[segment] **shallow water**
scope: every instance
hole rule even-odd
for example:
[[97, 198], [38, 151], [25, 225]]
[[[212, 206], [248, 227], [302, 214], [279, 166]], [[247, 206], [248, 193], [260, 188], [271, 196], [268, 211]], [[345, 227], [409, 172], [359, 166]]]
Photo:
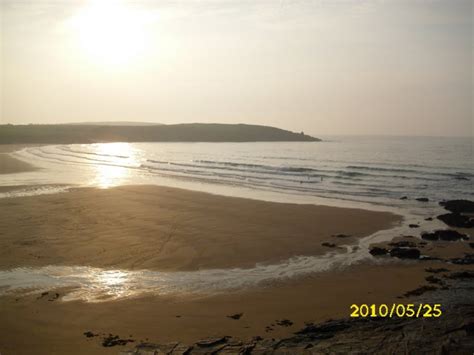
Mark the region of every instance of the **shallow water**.
[[[330, 137], [325, 142], [231, 143], [124, 143], [57, 145], [26, 148], [12, 155], [45, 169], [38, 171], [1, 177], [0, 185], [59, 184], [71, 184], [106, 188], [126, 184], [155, 184], [181, 187], [227, 195], [296, 202], [308, 202], [330, 204], [364, 204], [368, 206], [377, 206], [419, 209], [421, 204], [412, 200], [416, 197], [427, 197], [435, 201], [458, 198], [469, 198], [473, 196], [474, 164], [472, 157], [474, 141], [470, 138], [372, 137]], [[401, 201], [400, 197], [407, 195], [412, 199]], [[424, 210], [431, 204], [423, 204], [420, 208]]]
[[389, 263], [398, 262], [388, 258], [375, 259], [367, 252], [370, 244], [391, 239], [394, 233], [403, 233], [406, 226], [402, 225], [391, 229], [380, 231], [370, 236], [360, 239], [357, 245], [349, 245], [341, 246], [344, 252], [329, 252], [320, 256], [296, 256], [276, 264], [258, 264], [252, 268], [214, 269], [191, 271], [165, 272], [146, 270], [124, 270], [104, 269], [85, 266], [62, 266], [54, 265], [36, 268], [18, 268], [10, 270], [0, 270], [0, 294], [26, 294], [60, 288], [70, 288], [62, 299], [64, 301], [82, 300], [88, 302], [96, 302], [107, 301], [146, 295], [172, 295], [176, 296], [193, 295], [209, 295], [232, 291], [242, 291], [254, 287], [269, 286], [279, 282], [304, 276], [308, 274], [343, 268], [370, 260], [374, 263]]

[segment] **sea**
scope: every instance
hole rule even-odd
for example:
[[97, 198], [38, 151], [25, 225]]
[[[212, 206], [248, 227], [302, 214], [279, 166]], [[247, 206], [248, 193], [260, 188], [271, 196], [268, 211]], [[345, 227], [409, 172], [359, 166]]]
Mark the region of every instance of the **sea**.
[[[439, 202], [452, 199], [474, 199], [473, 137], [326, 136], [319, 142], [197, 143], [109, 143], [30, 146], [10, 154], [14, 157], [39, 167], [36, 171], [0, 176], [0, 186], [23, 186], [17, 189], [0, 193], [0, 198], [56, 193], [66, 193], [72, 187], [94, 187], [106, 189], [121, 185], [140, 184], [169, 186], [218, 194], [278, 202], [286, 202], [360, 208], [393, 212], [405, 217], [400, 225], [361, 239], [356, 246], [347, 246], [347, 253], [331, 253], [310, 257], [296, 256], [277, 265], [256, 265], [253, 269], [201, 270], [195, 272], [163, 273], [152, 271], [99, 270], [87, 266], [67, 267], [50, 266], [34, 270], [20, 269], [0, 272], [0, 287], [11, 289], [27, 288], [36, 282], [38, 287], [67, 286], [82, 285], [65, 298], [95, 301], [102, 300], [105, 296], [118, 297], [114, 290], [127, 285], [128, 292], [120, 291], [120, 298], [146, 292], [164, 293], [177, 292], [221, 291], [231, 288], [240, 288], [352, 264], [370, 258], [367, 247], [372, 243], [391, 239], [396, 236], [413, 234], [408, 224], [418, 223], [420, 232], [447, 227], [437, 220], [425, 220], [444, 212]], [[118, 282], [103, 285], [102, 294], [97, 286], [97, 275], [102, 273]]]
[[[417, 137], [326, 137], [320, 142], [204, 143], [120, 143], [53, 145], [25, 148], [11, 155], [43, 169], [34, 172], [1, 176], [0, 186], [25, 185], [50, 185], [37, 190], [30, 190], [30, 194], [55, 192], [55, 185], [74, 186], [92, 186], [104, 188], [128, 184], [152, 184], [178, 187], [227, 195], [288, 202], [314, 203], [332, 205], [362, 204], [368, 206], [379, 206], [407, 208], [421, 206], [424, 210], [428, 204], [419, 204], [416, 198], [427, 198], [433, 202], [449, 199], [474, 197], [473, 138]], [[20, 194], [27, 191], [16, 191]]]

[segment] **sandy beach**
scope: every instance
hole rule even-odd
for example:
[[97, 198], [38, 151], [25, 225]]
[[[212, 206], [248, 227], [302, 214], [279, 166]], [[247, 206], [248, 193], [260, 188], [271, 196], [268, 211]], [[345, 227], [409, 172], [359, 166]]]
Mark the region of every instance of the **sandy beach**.
[[[322, 243], [346, 244], [382, 229], [386, 229], [400, 221], [400, 217], [388, 213], [320, 206], [272, 203], [247, 199], [223, 197], [204, 193], [157, 186], [125, 186], [109, 189], [73, 189], [69, 192], [61, 194], [34, 196], [0, 200], [0, 209], [5, 212], [0, 215], [0, 267], [9, 268], [22, 266], [61, 265], [84, 265], [132, 269], [173, 270], [191, 270], [215, 268], [251, 267], [258, 263], [275, 263], [297, 255], [319, 255], [334, 249], [326, 247]], [[339, 234], [351, 235], [351, 238], [335, 238]]]
[[341, 1], [134, 1], [130, 0], [32, 1], [0, 0], [0, 355], [190, 355], [451, 354], [474, 355], [474, 190], [472, 64], [473, 1]]
[[[341, 244], [356, 244], [357, 239], [399, 224], [402, 217], [389, 213], [323, 206], [274, 203], [247, 199], [226, 197], [168, 187], [150, 186], [123, 186], [108, 189], [76, 188], [65, 193], [0, 199], [0, 270], [53, 265], [92, 266], [108, 269], [174, 271], [190, 271], [211, 269], [252, 268], [258, 263], [273, 264], [301, 255], [322, 255], [329, 251], [342, 252]], [[0, 349], [3, 354], [31, 354], [31, 348], [38, 354], [115, 354], [140, 342], [193, 342], [211, 336], [231, 335], [242, 339], [286, 337], [304, 326], [305, 322], [318, 322], [348, 317], [350, 304], [402, 302], [404, 293], [426, 284], [427, 268], [447, 267], [445, 263], [434, 261], [419, 262], [391, 259], [380, 265], [372, 260], [353, 266], [280, 281], [259, 287], [214, 294], [191, 295], [147, 296], [96, 303], [77, 301], [66, 302], [61, 299], [70, 290], [59, 289], [44, 294], [40, 292], [19, 296], [13, 293], [0, 298]], [[425, 246], [432, 255], [461, 256], [470, 251], [467, 243], [453, 247], [446, 243]], [[99, 338], [83, 336], [88, 331], [98, 334], [112, 334], [135, 340], [126, 347], [103, 347]], [[450, 265], [448, 271], [465, 270], [466, 266]], [[292, 320], [289, 326], [278, 325], [277, 320]], [[2, 165], [3, 173], [11, 172], [9, 165]], [[242, 313], [239, 320], [228, 316]]]
[[[420, 265], [413, 264], [379, 267], [371, 265], [361, 265], [349, 269], [318, 274], [311, 277], [265, 288], [229, 294], [196, 298], [180, 297], [147, 297], [120, 301], [96, 303], [49, 301], [47, 296], [42, 298], [40, 293], [20, 298], [13, 296], [0, 298], [3, 320], [0, 325], [0, 343], [4, 354], [30, 354], [33, 347], [36, 354], [117, 354], [124, 347], [103, 348], [100, 338], [86, 338], [83, 333], [89, 331], [100, 334], [110, 334], [145, 342], [165, 343], [175, 341], [192, 342], [212, 336], [232, 335], [246, 340], [258, 335], [264, 338], [275, 338], [287, 336], [303, 327], [305, 322], [316, 322], [348, 317], [350, 305], [354, 303], [378, 303], [400, 302], [399, 296], [419, 286], [428, 274], [423, 269], [430, 266], [441, 266], [434, 263]], [[275, 325], [276, 320], [289, 319], [294, 325], [287, 327]], [[227, 316], [242, 313], [241, 319], [235, 320]], [[58, 290], [61, 295], [65, 292]]]

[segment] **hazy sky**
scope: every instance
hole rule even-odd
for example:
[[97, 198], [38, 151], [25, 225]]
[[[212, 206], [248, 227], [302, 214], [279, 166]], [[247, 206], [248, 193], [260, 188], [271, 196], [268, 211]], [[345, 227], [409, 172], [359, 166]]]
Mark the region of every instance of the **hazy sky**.
[[264, 124], [314, 134], [396, 134], [425, 135], [469, 135], [473, 133], [472, 101], [473, 97], [473, 0], [404, 0], [222, 1], [212, 0], [150, 1], [0, 0], [1, 22], [1, 100], [0, 123], [45, 123], [95, 121], [151, 121], [165, 123], [207, 122]]

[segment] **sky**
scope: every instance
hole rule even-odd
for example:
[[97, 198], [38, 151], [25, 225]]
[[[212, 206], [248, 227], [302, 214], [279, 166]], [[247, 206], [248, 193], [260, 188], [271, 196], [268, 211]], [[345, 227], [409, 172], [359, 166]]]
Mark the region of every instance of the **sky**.
[[173, 1], [127, 0], [0, 0], [0, 124], [88, 122], [93, 121], [126, 121], [157, 122], [167, 124], [197, 122], [242, 123], [269, 125], [316, 135], [379, 135], [467, 136], [473, 134], [473, 0], [348, 0], [279, 1], [179, 0]]

